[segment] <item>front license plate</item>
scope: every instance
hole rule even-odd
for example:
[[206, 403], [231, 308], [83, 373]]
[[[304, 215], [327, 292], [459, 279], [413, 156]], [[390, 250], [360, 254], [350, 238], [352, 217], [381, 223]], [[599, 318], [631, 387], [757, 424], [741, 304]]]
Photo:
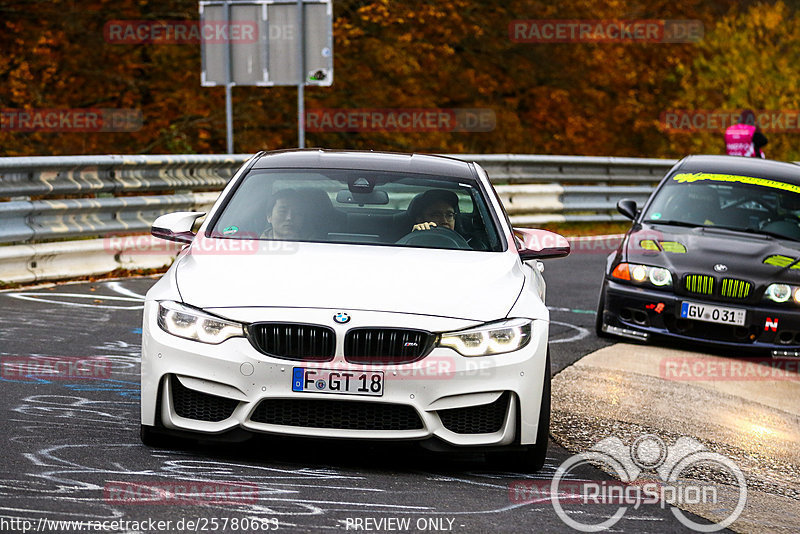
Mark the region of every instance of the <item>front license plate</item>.
[[384, 371], [348, 371], [313, 368], [300, 368], [293, 368], [292, 390], [296, 392], [309, 392], [374, 396], [382, 396], [384, 387]]
[[726, 324], [741, 326], [745, 325], [746, 310], [742, 309], [716, 306], [704, 304], [700, 304], [684, 301], [681, 306], [681, 311], [680, 316], [683, 318], [715, 323]]

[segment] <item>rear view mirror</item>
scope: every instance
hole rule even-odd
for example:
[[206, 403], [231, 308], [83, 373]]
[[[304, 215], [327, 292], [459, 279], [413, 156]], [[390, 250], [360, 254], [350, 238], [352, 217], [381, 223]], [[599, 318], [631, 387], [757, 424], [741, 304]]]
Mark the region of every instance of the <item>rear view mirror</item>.
[[342, 204], [376, 205], [385, 205], [389, 203], [388, 193], [385, 191], [374, 191], [362, 193], [358, 192], [352, 192], [348, 190], [342, 190], [337, 193], [336, 202]]
[[191, 230], [196, 220], [206, 214], [203, 212], [175, 212], [160, 216], [154, 222], [151, 229], [151, 234], [155, 237], [171, 241], [188, 244], [192, 242], [195, 236]]
[[559, 234], [545, 230], [524, 228], [514, 228], [513, 230], [518, 242], [518, 252], [522, 260], [557, 258], [569, 255], [571, 248], [569, 241]]

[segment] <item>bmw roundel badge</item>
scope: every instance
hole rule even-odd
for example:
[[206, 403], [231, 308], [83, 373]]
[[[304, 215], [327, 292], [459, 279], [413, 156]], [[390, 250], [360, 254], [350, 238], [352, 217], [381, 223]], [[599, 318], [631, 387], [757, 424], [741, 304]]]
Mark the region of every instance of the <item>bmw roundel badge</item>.
[[347, 313], [343, 312], [338, 312], [340, 313], [335, 314], [333, 318], [336, 323], [343, 324], [347, 323], [350, 321], [350, 317]]

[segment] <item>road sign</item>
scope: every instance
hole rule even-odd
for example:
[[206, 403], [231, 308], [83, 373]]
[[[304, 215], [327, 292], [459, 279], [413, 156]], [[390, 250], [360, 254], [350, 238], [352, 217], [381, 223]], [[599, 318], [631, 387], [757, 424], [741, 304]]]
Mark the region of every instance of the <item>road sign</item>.
[[259, 86], [298, 85], [298, 147], [305, 147], [304, 108], [304, 89], [305, 85], [330, 86], [333, 82], [333, 61], [332, 0], [211, 0], [200, 2], [202, 71], [200, 83], [204, 86], [224, 85], [226, 89], [226, 121], [228, 154], [233, 152], [232, 92], [233, 85], [254, 85]]
[[[237, 0], [219, 1], [200, 1], [202, 37], [202, 69], [201, 82], [203, 86], [240, 85], [262, 86], [297, 85], [330, 86], [333, 82], [333, 13], [332, 0], [302, 0], [302, 13], [296, 0], [259, 0], [241, 1]], [[299, 22], [302, 17], [302, 32]]]

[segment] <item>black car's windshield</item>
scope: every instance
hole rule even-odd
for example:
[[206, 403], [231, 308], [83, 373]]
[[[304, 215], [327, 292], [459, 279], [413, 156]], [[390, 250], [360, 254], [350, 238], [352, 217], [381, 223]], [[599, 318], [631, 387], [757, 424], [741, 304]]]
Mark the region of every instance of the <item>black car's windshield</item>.
[[502, 251], [504, 246], [481, 189], [475, 181], [449, 177], [395, 172], [336, 169], [295, 170], [291, 169], [255, 169], [250, 172], [237, 187], [210, 230], [210, 236], [222, 238], [388, 245], [486, 251]]
[[785, 239], [800, 240], [800, 186], [766, 177], [756, 177], [706, 173], [679, 173], [669, 178], [653, 199], [643, 218], [645, 222], [686, 226], [707, 226], [762, 234]]

